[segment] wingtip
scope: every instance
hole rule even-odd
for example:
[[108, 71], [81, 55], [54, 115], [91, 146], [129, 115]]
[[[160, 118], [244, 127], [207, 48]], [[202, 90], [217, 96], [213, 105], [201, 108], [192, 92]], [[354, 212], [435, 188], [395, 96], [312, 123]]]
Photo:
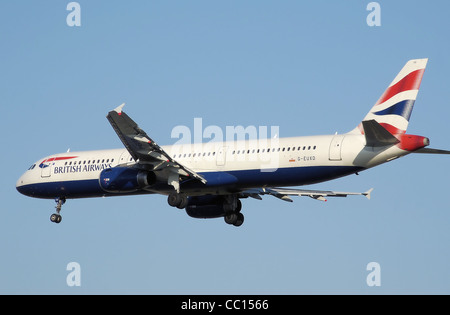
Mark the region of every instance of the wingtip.
[[371, 194], [373, 190], [373, 188], [370, 189], [364, 193], [363, 194], [369, 201], [371, 198]]
[[122, 112], [122, 110], [125, 105], [125, 103], [122, 103], [121, 105], [114, 109], [115, 112], [120, 115]]

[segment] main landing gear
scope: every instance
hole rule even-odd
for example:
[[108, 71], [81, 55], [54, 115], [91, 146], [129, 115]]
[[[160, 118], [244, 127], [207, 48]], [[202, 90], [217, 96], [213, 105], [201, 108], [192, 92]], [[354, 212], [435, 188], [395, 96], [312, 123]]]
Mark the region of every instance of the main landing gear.
[[62, 217], [60, 214], [60, 213], [62, 206], [66, 201], [65, 197], [59, 197], [61, 198], [56, 198], [55, 201], [57, 204], [55, 208], [56, 208], [56, 213], [52, 214], [50, 217], [50, 221], [58, 224], [59, 223], [62, 221]]
[[236, 226], [237, 227], [241, 226], [244, 222], [244, 215], [240, 212], [242, 208], [242, 204], [240, 200], [236, 198], [236, 199], [235, 203], [232, 203], [231, 208], [225, 214], [224, 219], [225, 223]]
[[168, 197], [168, 204], [173, 207], [177, 207], [179, 209], [185, 209], [188, 204], [188, 199], [186, 195], [175, 193], [171, 193]]

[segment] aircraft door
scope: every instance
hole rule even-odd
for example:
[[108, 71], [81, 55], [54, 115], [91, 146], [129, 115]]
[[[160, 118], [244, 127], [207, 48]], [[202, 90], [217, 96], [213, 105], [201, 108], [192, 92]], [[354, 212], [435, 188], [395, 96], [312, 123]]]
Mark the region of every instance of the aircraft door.
[[342, 144], [345, 137], [345, 135], [338, 135], [336, 134], [333, 138], [330, 144], [329, 153], [329, 160], [332, 161], [338, 161], [342, 160], [341, 152], [342, 148]]
[[119, 159], [119, 160], [118, 164], [121, 165], [119, 164], [124, 164], [128, 163], [131, 156], [127, 150], [124, 150], [121, 155]]
[[52, 159], [45, 160], [40, 164], [41, 170], [41, 176], [42, 178], [46, 178], [51, 176], [52, 167], [54, 163], [55, 158], [50, 158]]
[[221, 146], [223, 147], [220, 147], [217, 153], [216, 161], [216, 165], [219, 166], [224, 166], [226, 162], [226, 158], [227, 148], [226, 146]]

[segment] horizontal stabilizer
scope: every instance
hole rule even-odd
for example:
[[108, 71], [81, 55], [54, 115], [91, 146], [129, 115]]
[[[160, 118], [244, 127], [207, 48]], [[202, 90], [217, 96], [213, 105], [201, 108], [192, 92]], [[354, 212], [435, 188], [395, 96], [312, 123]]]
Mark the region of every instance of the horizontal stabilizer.
[[369, 120], [367, 121], [363, 121], [362, 123], [364, 131], [364, 134], [366, 138], [366, 146], [379, 147], [393, 145], [399, 143], [400, 141], [381, 125], [377, 121], [373, 120]]
[[450, 151], [437, 149], [427, 148], [423, 148], [413, 152], [414, 153], [432, 154], [450, 154]]

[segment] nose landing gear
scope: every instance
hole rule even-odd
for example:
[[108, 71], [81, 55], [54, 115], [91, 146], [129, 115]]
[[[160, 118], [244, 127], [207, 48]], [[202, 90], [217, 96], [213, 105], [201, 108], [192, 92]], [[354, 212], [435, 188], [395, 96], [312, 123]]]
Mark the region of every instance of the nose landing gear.
[[62, 206], [66, 201], [65, 197], [59, 197], [61, 198], [56, 198], [55, 201], [58, 204], [54, 207], [56, 208], [56, 213], [52, 214], [50, 217], [50, 221], [58, 224], [59, 223], [62, 221], [62, 217], [60, 214], [60, 213]]

